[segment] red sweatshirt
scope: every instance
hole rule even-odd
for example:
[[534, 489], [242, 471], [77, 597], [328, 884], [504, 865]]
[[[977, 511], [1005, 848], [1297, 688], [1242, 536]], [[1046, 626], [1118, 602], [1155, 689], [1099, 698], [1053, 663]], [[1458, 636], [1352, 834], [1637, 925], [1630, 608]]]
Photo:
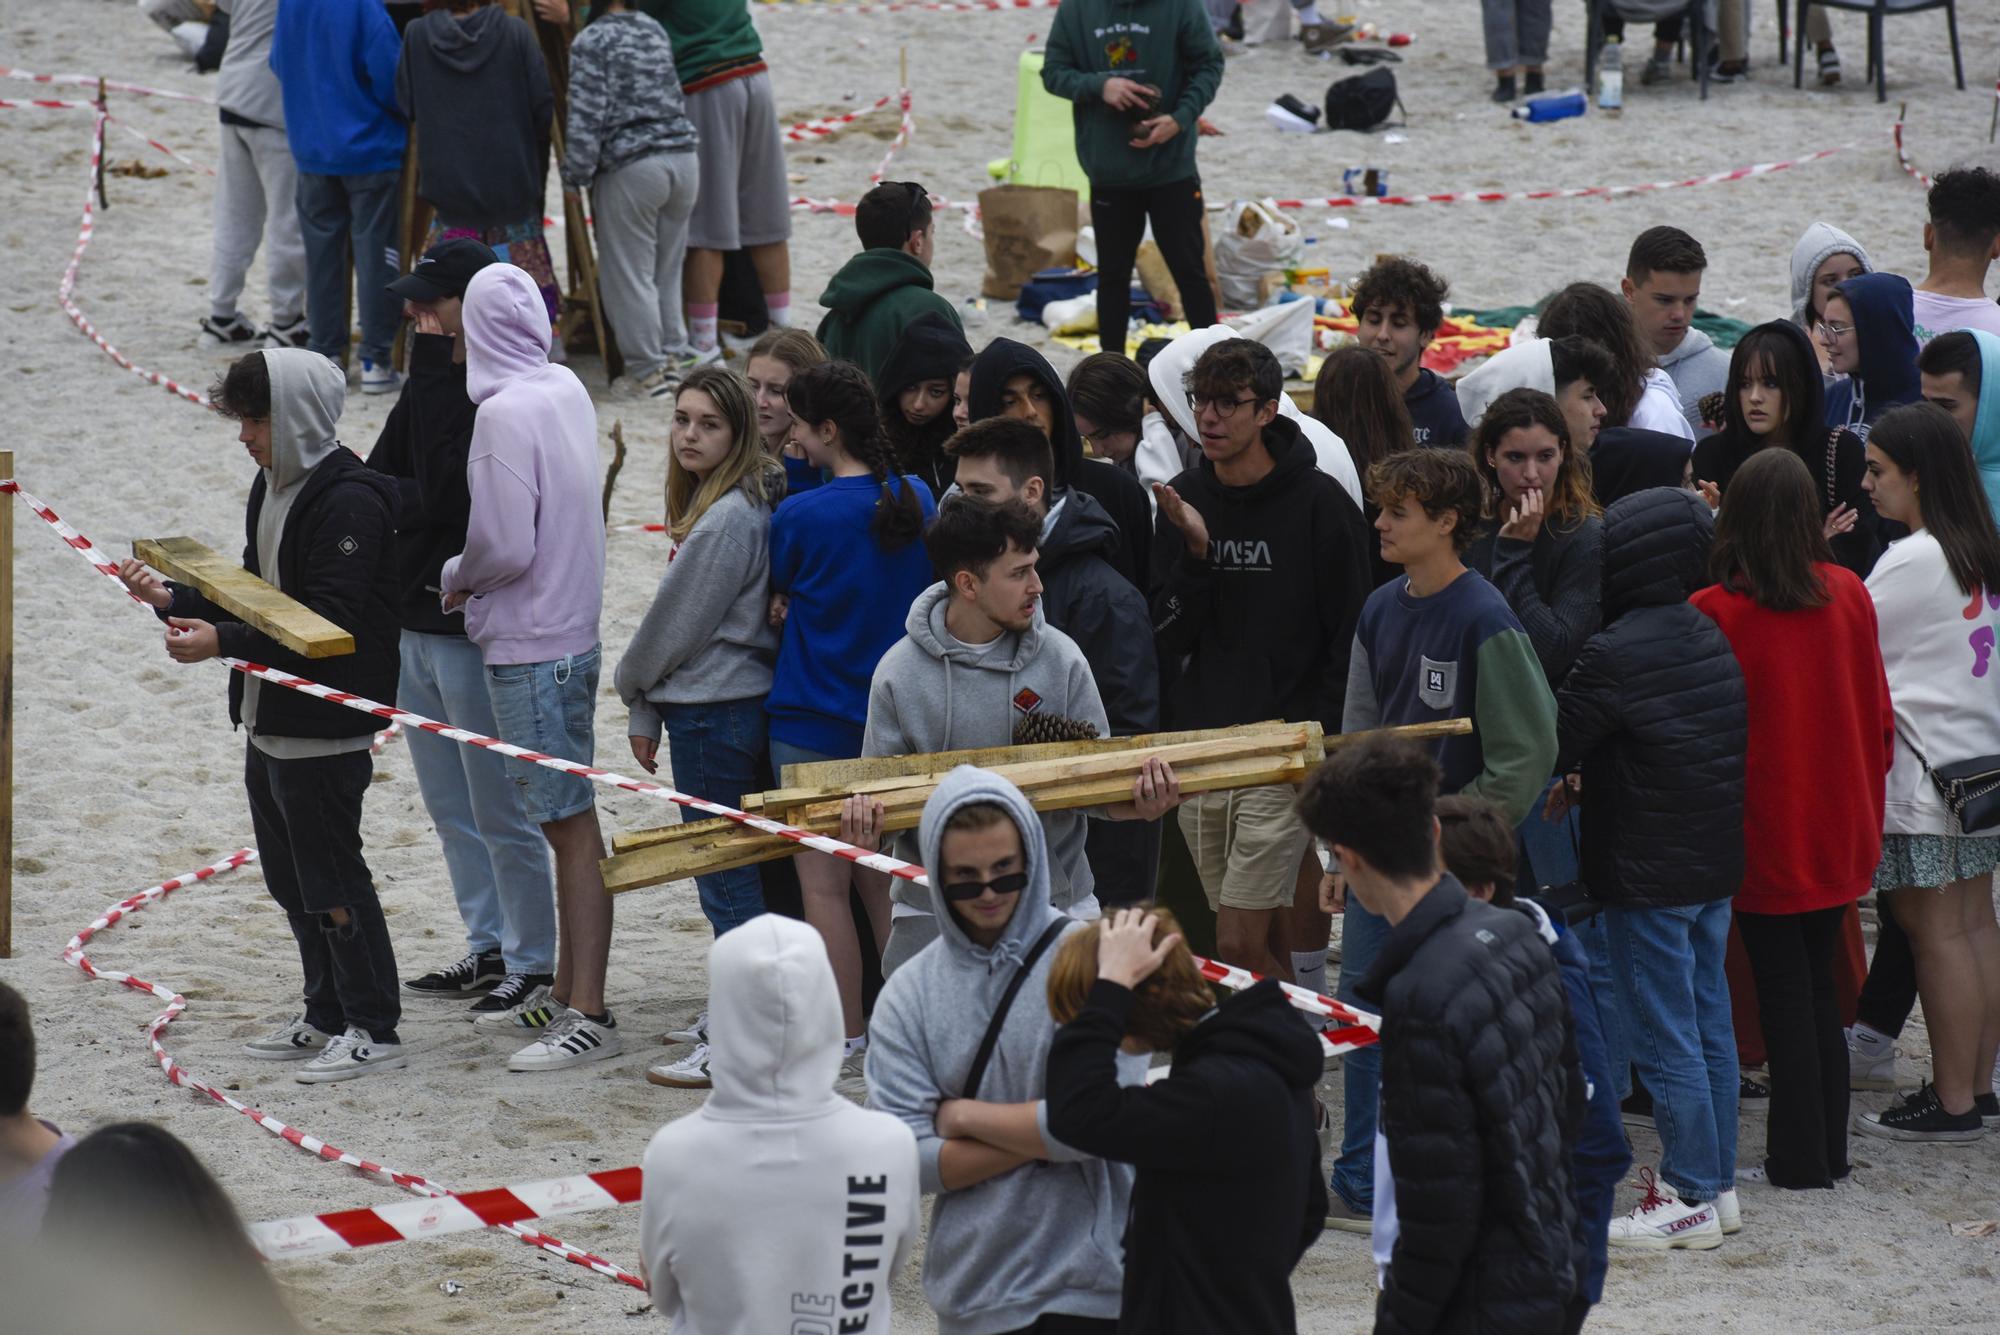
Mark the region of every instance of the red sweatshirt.
[[1734, 905], [1738, 911], [1769, 914], [1800, 913], [1847, 904], [1866, 893], [1880, 858], [1886, 776], [1892, 760], [1894, 724], [1872, 602], [1861, 580], [1838, 565], [1818, 564], [1830, 601], [1820, 608], [1780, 612], [1761, 607], [1747, 595], [1712, 586], [1693, 593], [1689, 602], [1716, 622], [1732, 646], [1746, 683], [1749, 721], [1745, 808], [1746, 872]]

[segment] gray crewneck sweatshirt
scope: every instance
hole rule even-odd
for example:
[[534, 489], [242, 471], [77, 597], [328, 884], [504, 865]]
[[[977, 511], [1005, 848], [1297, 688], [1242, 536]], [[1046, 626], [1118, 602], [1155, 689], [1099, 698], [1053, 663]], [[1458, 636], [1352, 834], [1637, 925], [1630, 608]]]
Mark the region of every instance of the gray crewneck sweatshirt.
[[[989, 1335], [1026, 1328], [1047, 1313], [1114, 1319], [1121, 1308], [1124, 1233], [1133, 1169], [1082, 1155], [1048, 1135], [1045, 1106], [1036, 1114], [1049, 1156], [965, 1189], [946, 1192], [938, 1175], [942, 1143], [934, 1123], [939, 1102], [959, 1095], [998, 1002], [1038, 936], [1062, 915], [1048, 903], [1050, 855], [1034, 810], [1015, 786], [991, 772], [962, 765], [944, 778], [924, 807], [919, 833], [925, 865], [936, 878], [944, 824], [957, 809], [974, 802], [996, 803], [1008, 812], [1022, 837], [1029, 880], [999, 941], [989, 949], [974, 944], [934, 886], [918, 886], [940, 924], [940, 936], [888, 978], [870, 1024], [866, 1073], [870, 1106], [901, 1118], [916, 1135], [922, 1190], [936, 1195], [927, 1235], [922, 1279], [925, 1295], [937, 1313], [940, 1335]], [[1047, 980], [1058, 946], [1050, 945], [1016, 995], [977, 1093], [982, 1100], [1009, 1104], [1044, 1099], [1047, 1056], [1056, 1027], [1047, 1007]], [[1148, 1058], [1119, 1054], [1120, 1084], [1142, 1083]]]

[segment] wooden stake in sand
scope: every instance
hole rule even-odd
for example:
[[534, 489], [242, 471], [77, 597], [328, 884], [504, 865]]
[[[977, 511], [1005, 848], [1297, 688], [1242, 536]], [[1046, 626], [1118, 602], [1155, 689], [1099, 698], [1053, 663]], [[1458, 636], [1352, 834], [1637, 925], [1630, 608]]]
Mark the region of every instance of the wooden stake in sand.
[[[0, 959], [11, 958], [12, 818], [13, 622], [14, 509], [11, 498], [0, 504]], [[14, 478], [14, 456], [12, 451], [0, 451], [0, 477]]]
[[134, 541], [134, 555], [160, 573], [190, 586], [255, 629], [306, 658], [320, 658], [352, 654], [356, 648], [351, 634], [252, 574], [237, 563], [188, 537], [153, 538]]
[[[100, 146], [94, 170], [95, 189], [100, 210], [108, 210], [108, 201], [105, 191], [105, 157], [108, 150]], [[101, 75], [98, 81], [96, 102], [99, 112], [108, 116], [108, 96], [105, 78]]]
[[627, 450], [622, 434], [622, 419], [618, 419], [611, 430], [610, 437], [614, 445], [614, 457], [607, 470], [602, 493], [602, 506], [603, 516], [607, 523], [615, 484], [626, 459]]

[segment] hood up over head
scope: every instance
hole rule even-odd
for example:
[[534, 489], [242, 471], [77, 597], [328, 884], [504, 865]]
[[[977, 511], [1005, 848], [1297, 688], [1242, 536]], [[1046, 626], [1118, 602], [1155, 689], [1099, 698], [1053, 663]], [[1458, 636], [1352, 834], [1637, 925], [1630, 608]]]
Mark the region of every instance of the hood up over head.
[[536, 373], [548, 366], [553, 334], [543, 298], [533, 279], [525, 271], [510, 263], [495, 263], [474, 274], [465, 291], [463, 313], [468, 397], [476, 404], [485, 402], [513, 381]]
[[1863, 246], [1842, 230], [1822, 221], [1816, 221], [1808, 226], [1795, 245], [1790, 261], [1792, 321], [1803, 328], [1807, 319], [1806, 310], [1810, 302], [1813, 278], [1822, 263], [1835, 254], [1851, 254], [1859, 261], [1864, 272], [1874, 272], [1875, 268]]
[[346, 382], [343, 371], [325, 356], [303, 349], [288, 348], [262, 351], [271, 384], [271, 431], [272, 453], [269, 484], [274, 491], [288, 490], [339, 447], [335, 431], [344, 406]]
[[[1042, 821], [1018, 788], [1005, 778], [972, 766], [957, 766], [938, 784], [923, 810], [918, 834], [929, 879], [930, 903], [946, 947], [963, 958], [984, 963], [989, 971], [1018, 966], [1041, 933], [1063, 915], [1050, 905], [1049, 859]], [[942, 877], [941, 851], [945, 825], [956, 811], [973, 803], [992, 803], [1004, 809], [1021, 835], [1029, 880], [999, 941], [988, 950], [972, 942], [940, 889]]]
[[802, 922], [765, 913], [719, 937], [710, 951], [710, 1028], [716, 1055], [711, 1068], [713, 1087], [704, 1109], [705, 1116], [736, 1121], [777, 1120], [821, 1113], [844, 1105], [833, 1089], [844, 1051], [843, 1027], [837, 987], [820, 934]]

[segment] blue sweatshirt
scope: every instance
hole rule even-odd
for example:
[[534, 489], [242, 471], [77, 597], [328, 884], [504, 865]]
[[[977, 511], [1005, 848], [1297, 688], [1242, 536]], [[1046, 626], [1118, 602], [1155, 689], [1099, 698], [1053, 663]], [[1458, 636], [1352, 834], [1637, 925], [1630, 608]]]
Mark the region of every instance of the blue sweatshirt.
[[[878, 660], [903, 637], [911, 603], [932, 583], [930, 562], [921, 540], [886, 553], [868, 531], [882, 487], [871, 476], [837, 478], [782, 501], [772, 518], [770, 534], [771, 590], [789, 595], [790, 601], [767, 705], [770, 738], [836, 758], [860, 755], [871, 681]], [[927, 525], [936, 510], [928, 488], [915, 478], [900, 477], [891, 485], [914, 487]]]
[[334, 176], [400, 172], [407, 134], [396, 101], [396, 78], [402, 43], [381, 0], [297, 0], [279, 7], [268, 64], [281, 83], [288, 144], [300, 173]]
[[1427, 368], [1420, 368], [1418, 377], [1405, 395], [1405, 402], [1413, 423], [1413, 443], [1418, 446], [1463, 449], [1468, 428], [1452, 384]]

